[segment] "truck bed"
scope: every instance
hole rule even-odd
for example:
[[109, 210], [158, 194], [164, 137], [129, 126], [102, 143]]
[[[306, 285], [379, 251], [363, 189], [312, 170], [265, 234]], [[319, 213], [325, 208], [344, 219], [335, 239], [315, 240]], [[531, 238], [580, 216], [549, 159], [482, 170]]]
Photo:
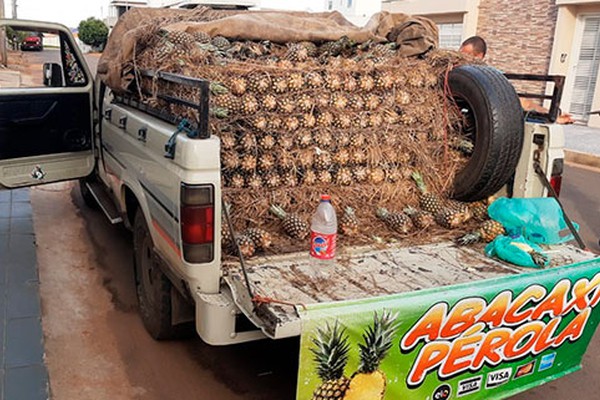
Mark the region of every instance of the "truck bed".
[[[368, 298], [441, 287], [523, 273], [532, 272], [532, 268], [522, 268], [486, 257], [483, 253], [483, 247], [458, 247], [449, 242], [409, 247], [389, 246], [377, 248], [351, 248], [340, 253], [334, 263], [321, 267], [308, 254], [298, 253], [281, 256], [267, 256], [246, 261], [247, 271], [253, 294], [271, 300], [256, 306], [251, 300], [239, 262], [225, 262], [224, 279], [231, 289], [234, 300], [243, 313], [258, 326], [261, 326], [266, 335], [273, 338], [280, 338], [299, 335], [302, 325], [296, 308], [311, 304]], [[550, 268], [572, 264], [592, 259], [597, 256], [569, 245], [551, 246], [548, 252], [552, 260]]]

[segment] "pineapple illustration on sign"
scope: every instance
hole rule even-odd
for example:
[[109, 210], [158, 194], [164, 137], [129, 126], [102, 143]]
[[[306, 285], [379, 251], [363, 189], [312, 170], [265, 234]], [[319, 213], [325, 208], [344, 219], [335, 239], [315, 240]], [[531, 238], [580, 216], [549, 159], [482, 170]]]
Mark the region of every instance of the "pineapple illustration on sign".
[[397, 319], [397, 315], [387, 311], [384, 311], [380, 314], [376, 312], [372, 323], [363, 334], [363, 339], [364, 343], [359, 344], [360, 350], [360, 362], [358, 371], [351, 378], [350, 383], [343, 400], [384, 400], [387, 383], [387, 378], [384, 372], [379, 369], [381, 363], [389, 352], [393, 345], [393, 341], [398, 327]]
[[350, 381], [344, 374], [344, 370], [348, 361], [349, 351], [348, 337], [345, 329], [337, 321], [332, 325], [327, 324], [325, 329], [317, 329], [316, 335], [312, 340], [314, 347], [310, 349], [314, 356], [314, 360], [317, 365], [317, 373], [323, 383], [314, 391], [312, 400], [342, 400]]

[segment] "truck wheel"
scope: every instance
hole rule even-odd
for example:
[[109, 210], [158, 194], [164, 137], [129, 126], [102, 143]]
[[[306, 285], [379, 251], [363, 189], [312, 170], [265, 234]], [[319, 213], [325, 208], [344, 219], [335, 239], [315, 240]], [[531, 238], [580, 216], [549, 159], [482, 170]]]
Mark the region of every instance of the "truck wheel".
[[453, 198], [464, 201], [474, 201], [486, 198], [496, 193], [510, 180], [514, 173], [522, 152], [524, 132], [524, 118], [517, 93], [511, 84], [500, 71], [492, 67], [468, 65], [453, 69], [449, 75], [449, 83], [452, 95], [461, 110], [469, 128], [467, 133], [474, 144], [473, 153], [463, 170], [458, 173], [455, 180]]
[[155, 254], [153, 243], [142, 211], [139, 207], [135, 215], [133, 236], [135, 272], [136, 278], [136, 288], [141, 318], [144, 325], [149, 334], [155, 339], [160, 340], [172, 339], [179, 335], [176, 328], [171, 324], [171, 284], [167, 277], [163, 274], [158, 263], [158, 258]]
[[79, 188], [80, 192], [86, 206], [90, 208], [95, 210], [99, 208], [99, 206], [96, 200], [89, 189], [86, 184], [87, 180], [87, 178], [83, 178], [78, 180]]

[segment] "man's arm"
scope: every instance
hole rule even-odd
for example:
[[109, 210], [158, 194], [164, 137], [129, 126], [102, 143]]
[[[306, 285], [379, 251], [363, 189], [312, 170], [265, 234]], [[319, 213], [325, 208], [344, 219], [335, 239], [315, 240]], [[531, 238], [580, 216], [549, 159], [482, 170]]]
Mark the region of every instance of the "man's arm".
[[[533, 111], [541, 113], [548, 113], [549, 110], [536, 103], [529, 99], [520, 98], [522, 108], [526, 111]], [[567, 113], [563, 113], [556, 118], [556, 123], [561, 124], [571, 124], [575, 122], [571, 115]]]

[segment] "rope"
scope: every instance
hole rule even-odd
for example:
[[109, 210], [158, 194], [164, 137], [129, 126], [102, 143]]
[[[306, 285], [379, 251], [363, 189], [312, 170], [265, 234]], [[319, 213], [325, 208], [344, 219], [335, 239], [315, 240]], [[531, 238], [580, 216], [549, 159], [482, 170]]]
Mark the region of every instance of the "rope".
[[252, 297], [252, 302], [259, 305], [264, 304], [277, 304], [295, 307], [299, 306], [305, 310], [307, 309], [306, 305], [302, 303], [298, 303], [298, 304], [290, 302], [279, 300], [264, 296], [258, 295], [254, 295], [253, 299]]

